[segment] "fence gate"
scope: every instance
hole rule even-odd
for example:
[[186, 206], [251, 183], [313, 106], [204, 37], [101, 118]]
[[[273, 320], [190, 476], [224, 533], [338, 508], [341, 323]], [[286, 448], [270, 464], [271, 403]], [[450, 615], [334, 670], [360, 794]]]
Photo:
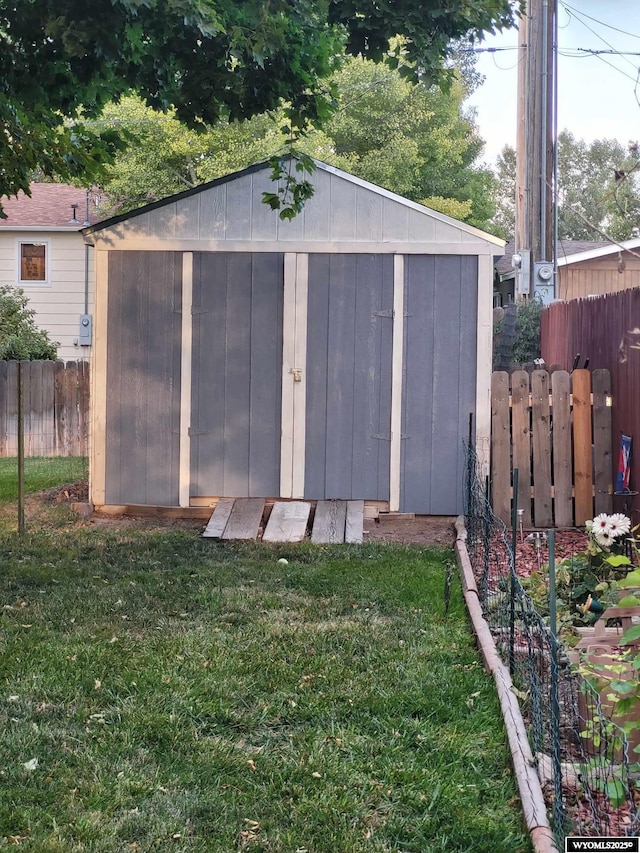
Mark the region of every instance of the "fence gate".
[[523, 527], [558, 527], [581, 526], [596, 513], [613, 511], [613, 485], [611, 411], [612, 401], [609, 370], [584, 370], [547, 372], [539, 370], [530, 374], [526, 371], [496, 372], [492, 375], [491, 492], [493, 512], [510, 525], [513, 490], [513, 469], [519, 471], [517, 503]]

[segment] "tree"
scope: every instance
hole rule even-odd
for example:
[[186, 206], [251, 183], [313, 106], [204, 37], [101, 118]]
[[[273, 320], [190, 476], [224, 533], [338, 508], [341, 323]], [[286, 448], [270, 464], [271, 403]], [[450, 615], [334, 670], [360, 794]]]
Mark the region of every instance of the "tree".
[[47, 332], [36, 327], [34, 320], [35, 311], [28, 308], [28, 299], [23, 290], [6, 285], [0, 285], [0, 360], [55, 360], [57, 353], [57, 344], [51, 341]]
[[[492, 210], [493, 177], [489, 170], [473, 166], [481, 145], [474, 122], [464, 114], [463, 105], [473, 80], [473, 68], [457, 73], [446, 92], [436, 86], [404, 79], [400, 72], [361, 58], [349, 58], [329, 82], [335, 87], [337, 107], [322, 129], [310, 132], [299, 146], [308, 154], [420, 202], [481, 227], [487, 227]], [[116, 157], [104, 185], [105, 193], [125, 210], [228, 173], [282, 152], [282, 139], [278, 127], [286, 120], [282, 111], [231, 124], [220, 122], [198, 135], [177, 120], [174, 114], [163, 115], [146, 107], [138, 98], [130, 97], [106, 108], [100, 120], [112, 127], [124, 126], [134, 143]]]
[[507, 240], [513, 240], [515, 235], [516, 197], [516, 150], [510, 146], [505, 146], [498, 156], [496, 163], [497, 190], [496, 195], [496, 211], [493, 221], [493, 232]]
[[397, 73], [361, 58], [350, 58], [332, 79], [336, 86], [338, 107], [324, 125], [325, 147], [331, 151], [330, 161], [365, 179], [412, 199], [460, 217], [479, 227], [486, 227], [493, 212], [494, 177], [489, 169], [473, 166], [483, 146], [472, 118], [465, 114], [463, 106], [473, 84], [467, 76], [454, 68], [450, 84], [445, 90], [420, 79], [416, 84]]
[[618, 240], [631, 238], [633, 228], [640, 225], [640, 178], [638, 156], [631, 153], [615, 140], [600, 139], [588, 144], [582, 140], [577, 140], [568, 130], [559, 135], [558, 146], [559, 198], [559, 232], [561, 239], [584, 240], [601, 240], [604, 233]]
[[[560, 240], [602, 240], [605, 234], [616, 240], [628, 239], [640, 224], [640, 161], [637, 148], [626, 149], [616, 140], [597, 140], [589, 144], [565, 130], [558, 137], [558, 231]], [[496, 171], [499, 186], [496, 215], [494, 219], [495, 229], [508, 238], [513, 238], [515, 227], [515, 169], [516, 151], [507, 145], [498, 157]]]
[[[404, 0], [383, 4], [372, 0], [247, 0], [230, 3], [213, 0], [95, 0], [91, 5], [74, 0], [31, 0], [27, 3], [2, 4], [0, 11], [0, 120], [4, 132], [0, 136], [0, 197], [28, 191], [30, 172], [38, 166], [44, 174], [68, 179], [83, 172], [93, 177], [120, 142], [112, 131], [87, 128], [86, 120], [96, 117], [107, 103], [133, 91], [159, 111], [174, 106], [176, 117], [196, 130], [221, 119], [237, 120], [273, 110], [285, 102], [291, 141], [307, 128], [324, 124], [333, 108], [333, 92], [325, 79], [337, 68], [344, 50], [401, 66], [405, 74], [436, 73], [451, 40], [469, 32], [476, 36], [511, 25], [513, 16], [510, 0]], [[389, 39], [400, 33], [405, 36], [402, 51], [389, 55]]]

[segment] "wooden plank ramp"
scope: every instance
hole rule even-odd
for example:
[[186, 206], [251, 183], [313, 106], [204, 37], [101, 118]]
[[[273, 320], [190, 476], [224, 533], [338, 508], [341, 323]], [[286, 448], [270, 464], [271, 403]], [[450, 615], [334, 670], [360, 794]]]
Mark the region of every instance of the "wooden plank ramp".
[[[317, 543], [362, 543], [364, 536], [364, 500], [326, 500], [317, 502], [310, 541]], [[220, 498], [203, 532], [202, 537], [218, 539], [257, 539], [265, 505], [265, 499], [249, 498]], [[311, 503], [306, 501], [275, 501], [262, 537], [264, 542], [301, 542], [307, 534]]]
[[359, 544], [363, 542], [364, 534], [364, 500], [347, 501], [347, 507], [345, 525], [345, 543]]
[[347, 502], [339, 500], [325, 500], [317, 502], [311, 537], [311, 541], [315, 543], [344, 543], [345, 537]]
[[250, 540], [257, 538], [266, 500], [259, 498], [243, 498], [235, 500], [223, 534], [222, 539]]
[[311, 507], [310, 503], [301, 501], [281, 501], [274, 504], [262, 538], [266, 542], [301, 542], [305, 536]]
[[220, 539], [223, 535], [233, 507], [235, 500], [223, 498], [218, 500], [217, 504], [202, 535], [203, 537]]

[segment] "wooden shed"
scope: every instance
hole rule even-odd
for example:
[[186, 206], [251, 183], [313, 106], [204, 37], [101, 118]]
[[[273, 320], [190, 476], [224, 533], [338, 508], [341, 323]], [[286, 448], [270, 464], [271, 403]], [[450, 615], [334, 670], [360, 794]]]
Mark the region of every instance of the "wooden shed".
[[261, 201], [263, 191], [273, 191], [267, 164], [261, 164], [87, 228], [84, 238], [95, 246], [95, 341], [92, 368], [91, 500], [96, 505], [208, 506], [221, 497], [245, 497], [364, 500], [384, 510], [447, 515], [461, 512], [465, 464], [464, 446], [471, 415], [478, 446], [489, 447], [493, 259], [503, 252], [503, 241], [320, 162], [312, 178], [316, 194], [293, 221], [283, 221]]

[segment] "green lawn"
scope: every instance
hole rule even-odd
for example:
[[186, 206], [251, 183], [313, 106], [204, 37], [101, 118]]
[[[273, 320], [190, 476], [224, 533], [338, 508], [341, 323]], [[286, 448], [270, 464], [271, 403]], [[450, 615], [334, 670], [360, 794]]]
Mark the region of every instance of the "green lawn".
[[197, 531], [136, 525], [76, 525], [26, 534], [0, 533], [2, 628], [0, 635], [0, 846], [45, 853], [157, 851], [348, 853], [383, 851], [529, 851], [493, 684], [480, 665], [457, 584], [446, 615], [443, 604], [445, 564], [453, 560], [451, 551], [387, 545], [340, 546], [224, 544], [201, 539]]
[[[52, 487], [62, 483], [86, 479], [87, 473], [87, 460], [83, 457], [30, 457], [25, 459], [25, 492], [30, 493]], [[18, 495], [17, 458], [0, 458], [0, 502], [16, 501]]]

